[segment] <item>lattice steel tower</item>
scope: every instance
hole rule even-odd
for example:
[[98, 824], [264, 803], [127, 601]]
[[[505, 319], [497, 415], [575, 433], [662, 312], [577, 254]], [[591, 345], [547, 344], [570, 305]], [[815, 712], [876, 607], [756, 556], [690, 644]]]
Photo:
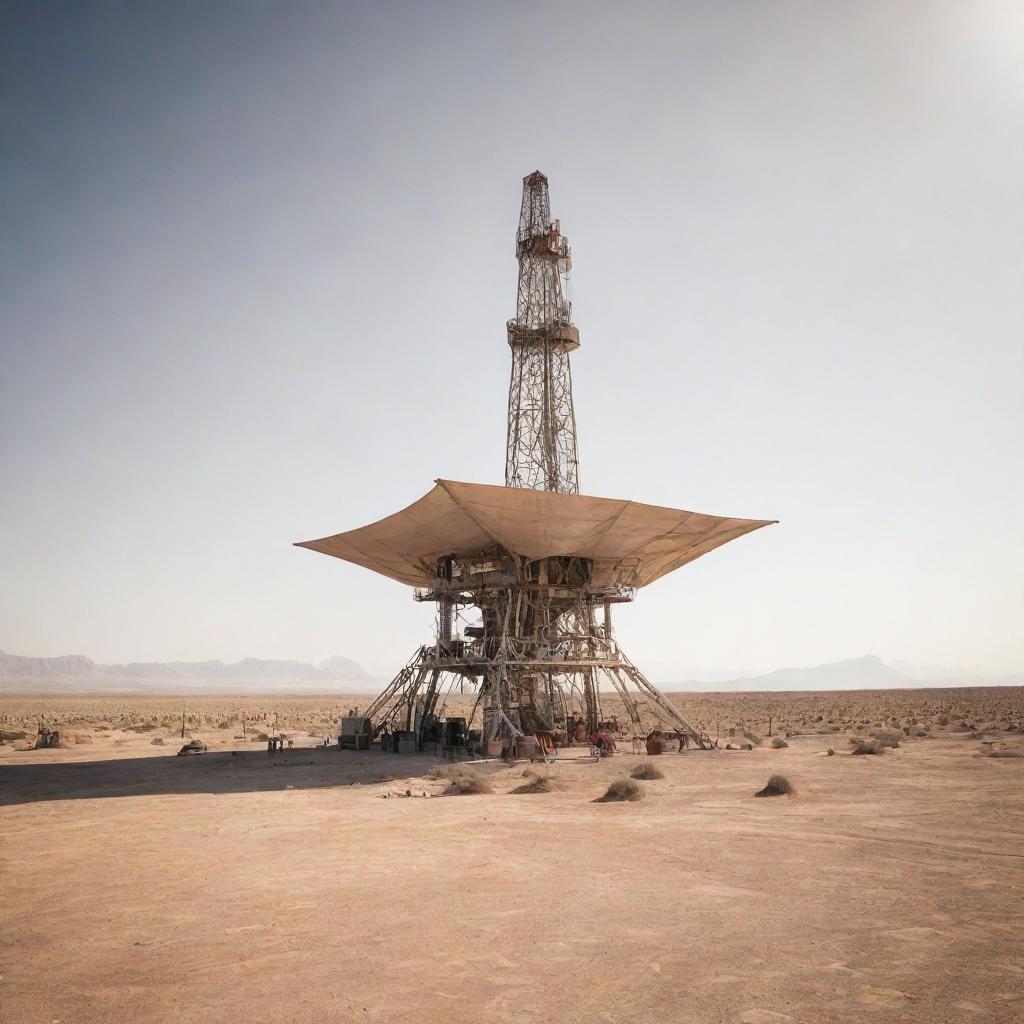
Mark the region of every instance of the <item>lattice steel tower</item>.
[[[550, 210], [547, 178], [537, 170], [524, 178], [516, 249], [519, 267], [516, 317], [507, 324], [512, 363], [508, 407], [505, 487], [438, 480], [434, 489], [408, 508], [365, 527], [301, 545], [368, 568], [413, 587], [415, 600], [437, 604], [436, 641], [421, 645], [364, 714], [346, 718], [356, 747], [386, 732], [401, 750], [445, 749], [531, 756], [544, 744], [584, 742], [597, 731], [617, 730], [639, 741], [659, 724], [707, 749], [714, 743], [700, 725], [694, 726], [620, 649], [612, 624], [613, 606], [633, 601], [636, 590], [729, 541], [769, 523], [580, 495], [569, 353], [580, 346], [566, 290], [571, 250]], [[445, 716], [454, 688], [477, 692], [467, 718]]]
[[568, 241], [560, 232], [559, 221], [551, 219], [548, 181], [545, 175], [536, 170], [523, 179], [522, 205], [515, 246], [519, 265], [516, 317], [507, 323], [508, 341], [512, 351], [512, 368], [509, 392], [505, 484], [509, 486], [572, 493], [579, 493], [578, 456], [569, 353], [580, 346], [579, 333], [571, 319], [571, 308], [566, 286], [572, 258]]

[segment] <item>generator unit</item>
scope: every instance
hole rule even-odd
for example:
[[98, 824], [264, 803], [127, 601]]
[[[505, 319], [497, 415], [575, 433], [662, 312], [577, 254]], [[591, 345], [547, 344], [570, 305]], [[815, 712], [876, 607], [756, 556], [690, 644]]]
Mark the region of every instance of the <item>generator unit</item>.
[[347, 715], [340, 718], [339, 726], [338, 749], [365, 750], [369, 749], [372, 732], [372, 721], [369, 717], [353, 715]]

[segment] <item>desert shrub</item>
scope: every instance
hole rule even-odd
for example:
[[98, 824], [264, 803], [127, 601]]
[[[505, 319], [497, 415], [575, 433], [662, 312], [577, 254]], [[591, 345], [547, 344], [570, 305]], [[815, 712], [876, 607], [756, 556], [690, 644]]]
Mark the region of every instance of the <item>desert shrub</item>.
[[881, 746], [894, 748], [899, 747], [901, 736], [899, 732], [892, 730], [880, 730], [873, 733], [873, 737]]
[[76, 733], [74, 736], [74, 740], [76, 744], [91, 744], [93, 741], [92, 736], [88, 734], [80, 734]]
[[664, 772], [651, 762], [641, 762], [631, 773], [631, 778], [641, 780], [656, 780], [665, 778]]
[[777, 774], [772, 774], [763, 789], [754, 794], [757, 797], [764, 797], [786, 795], [795, 795], [796, 789], [785, 776]]
[[884, 749], [883, 745], [876, 739], [859, 739], [851, 754], [858, 755], [878, 755], [883, 753]]
[[598, 798], [596, 802], [633, 802], [643, 799], [644, 791], [636, 782], [629, 779], [620, 779], [611, 783], [603, 797]]
[[835, 752], [833, 748], [828, 748], [827, 752], [827, 756], [830, 756], [828, 757], [834, 756]]
[[155, 737], [150, 740], [151, 745], [164, 745], [164, 739], [160, 737]]
[[554, 787], [551, 778], [545, 775], [540, 775], [536, 773], [524, 773], [524, 775], [529, 775], [528, 781], [510, 791], [519, 795], [551, 792]]
[[1024, 757], [1024, 753], [1018, 750], [1002, 749], [987, 749], [981, 752], [981, 756], [996, 758], [1019, 758]]
[[474, 795], [492, 793], [491, 784], [473, 768], [464, 764], [451, 765], [436, 766], [430, 770], [429, 775], [432, 779], [440, 781], [447, 781], [448, 785], [444, 795]]
[[14, 730], [0, 730], [0, 742], [6, 742], [26, 739], [28, 734], [24, 731]]
[[789, 746], [788, 742], [784, 739], [780, 737], [775, 737], [772, 741], [771, 745], [773, 749], [779, 749], [786, 748]]
[[745, 732], [744, 737], [754, 746], [760, 745], [763, 741], [762, 737], [752, 732]]
[[474, 772], [472, 776], [463, 776], [452, 781], [445, 791], [445, 795], [474, 795], [487, 794], [493, 791], [489, 782], [482, 776]]

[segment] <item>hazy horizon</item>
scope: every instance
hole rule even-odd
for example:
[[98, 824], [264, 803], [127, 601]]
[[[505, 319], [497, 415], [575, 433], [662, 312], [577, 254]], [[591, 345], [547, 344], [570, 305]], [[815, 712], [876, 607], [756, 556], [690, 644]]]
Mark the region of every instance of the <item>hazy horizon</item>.
[[101, 663], [348, 657], [388, 677], [432, 634], [431, 609], [412, 602], [408, 588], [290, 544], [367, 524], [413, 502], [438, 478], [501, 482], [509, 356], [503, 326], [515, 307], [514, 237], [522, 176], [538, 167], [550, 176], [553, 212], [574, 247], [574, 311], [583, 341], [573, 363], [583, 492], [719, 514], [782, 520], [658, 581], [616, 616], [622, 647], [654, 679], [663, 665], [738, 667], [753, 674], [874, 654], [887, 661], [976, 666], [997, 676], [1024, 670], [1024, 543], [1021, 539], [1024, 352], [1024, 9], [1010, 2], [828, 5], [787, 1], [776, 4], [349, 4], [4, 5], [0, 15], [0, 173], [0, 483], [0, 649], [36, 658], [81, 653]]
[[[50, 694], [82, 692], [120, 692], [113, 682], [138, 685], [130, 691], [155, 695], [185, 693], [233, 694], [314, 693], [360, 694], [378, 689], [392, 675], [375, 676], [354, 660], [339, 654], [315, 664], [295, 659], [247, 659], [226, 663], [221, 660], [193, 662], [178, 659], [166, 662], [98, 663], [77, 651], [51, 660], [57, 662], [84, 657], [93, 664], [89, 672], [79, 672], [77, 668], [48, 665], [19, 666], [18, 661], [44, 661], [0, 649], [0, 694], [14, 682], [11, 691]], [[939, 688], [989, 686], [1024, 686], [1024, 672], [992, 673], [979, 666], [919, 665], [900, 661], [885, 662], [870, 653], [857, 658], [811, 666], [778, 666], [766, 672], [701, 668], [653, 662], [645, 666], [648, 677], [659, 686], [671, 688], [742, 691], [744, 683], [761, 684], [752, 690], [787, 692]], [[36, 689], [24, 690], [25, 680], [37, 680]], [[102, 680], [92, 687], [82, 685], [90, 679]]]

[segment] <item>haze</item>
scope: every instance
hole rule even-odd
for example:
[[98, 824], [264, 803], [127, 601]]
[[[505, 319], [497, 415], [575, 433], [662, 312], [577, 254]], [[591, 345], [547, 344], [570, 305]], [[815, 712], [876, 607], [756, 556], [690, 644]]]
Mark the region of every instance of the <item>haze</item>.
[[437, 478], [502, 483], [508, 354], [503, 328], [516, 300], [513, 242], [522, 176], [538, 167], [551, 178], [553, 210], [574, 248], [574, 307], [583, 342], [573, 361], [583, 492], [780, 522], [654, 584], [616, 623], [634, 660], [683, 679], [700, 667], [753, 672], [864, 655], [1019, 672], [1024, 665], [1023, 408], [1024, 295], [1024, 8], [1015, 3], [252, 4], [212, 5], [4, 4], [0, 10], [0, 217], [0, 483], [0, 648], [36, 657], [78, 652], [103, 661], [350, 657], [386, 675], [431, 635], [431, 613], [398, 584], [290, 544], [362, 525], [415, 501]]

